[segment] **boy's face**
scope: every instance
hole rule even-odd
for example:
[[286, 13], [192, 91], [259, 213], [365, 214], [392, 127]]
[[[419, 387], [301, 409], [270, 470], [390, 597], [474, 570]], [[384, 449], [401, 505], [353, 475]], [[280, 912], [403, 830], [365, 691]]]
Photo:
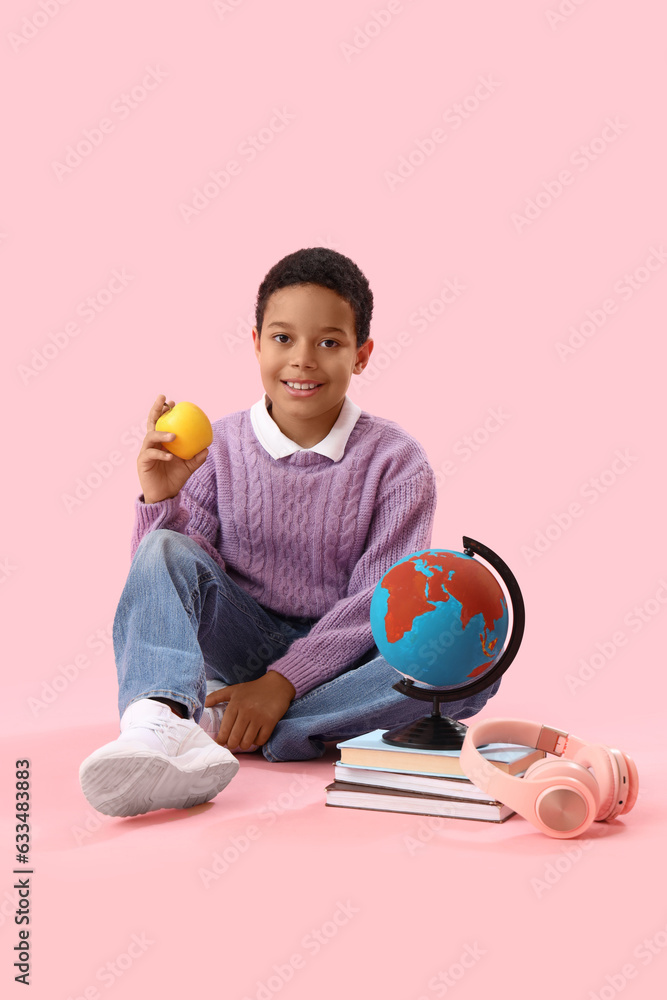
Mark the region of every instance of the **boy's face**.
[[[352, 374], [359, 374], [367, 364], [374, 345], [370, 338], [361, 348], [357, 348], [354, 312], [350, 304], [333, 291], [315, 284], [286, 286], [274, 292], [266, 303], [261, 338], [253, 327], [253, 341], [265, 392], [272, 402], [271, 415], [283, 433], [302, 447], [309, 448], [326, 437], [340, 413]], [[289, 382], [318, 384], [316, 389], [306, 391], [288, 386]]]

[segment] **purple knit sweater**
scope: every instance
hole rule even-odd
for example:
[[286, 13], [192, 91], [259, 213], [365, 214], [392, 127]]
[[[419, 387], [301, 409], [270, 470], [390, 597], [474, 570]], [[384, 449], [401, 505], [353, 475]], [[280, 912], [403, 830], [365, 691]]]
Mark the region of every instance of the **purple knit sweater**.
[[422, 446], [395, 422], [362, 411], [349, 437], [343, 457], [337, 462], [315, 452], [301, 451], [276, 460], [261, 446], [252, 428], [249, 410], [234, 412], [213, 423], [214, 438], [206, 462], [189, 479], [176, 497], [148, 505], [136, 497], [131, 557], [148, 531], [166, 527], [192, 537], [237, 584], [264, 606], [280, 615], [318, 617], [307, 636], [294, 640], [285, 654], [267, 668], [277, 671], [293, 683], [297, 698], [347, 669], [374, 646], [369, 610], [374, 588], [385, 572], [400, 558], [430, 546], [436, 503], [435, 476]]

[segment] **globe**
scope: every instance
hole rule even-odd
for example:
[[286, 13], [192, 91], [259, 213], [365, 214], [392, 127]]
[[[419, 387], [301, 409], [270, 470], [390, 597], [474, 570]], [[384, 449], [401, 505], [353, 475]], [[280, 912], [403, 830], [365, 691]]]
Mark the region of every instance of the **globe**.
[[468, 684], [480, 678], [496, 664], [502, 652], [509, 626], [507, 603], [503, 590], [493, 573], [473, 556], [446, 549], [428, 549], [408, 556], [395, 563], [384, 575], [375, 588], [370, 605], [370, 623], [376, 645], [387, 662], [406, 677], [433, 687], [446, 687]]

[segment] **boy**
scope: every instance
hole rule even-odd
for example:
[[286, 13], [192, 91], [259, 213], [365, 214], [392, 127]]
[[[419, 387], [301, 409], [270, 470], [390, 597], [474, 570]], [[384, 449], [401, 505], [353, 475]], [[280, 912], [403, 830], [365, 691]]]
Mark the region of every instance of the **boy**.
[[[110, 815], [132, 815], [166, 807], [184, 808], [212, 799], [240, 769], [234, 753], [258, 750], [271, 762], [321, 757], [326, 742], [411, 722], [423, 715], [423, 704], [392, 690], [398, 676], [374, 646], [369, 613], [371, 597], [380, 577], [401, 557], [429, 547], [436, 504], [435, 476], [422, 446], [395, 422], [364, 412], [346, 396], [351, 377], [364, 371], [374, 346], [369, 334], [374, 299], [366, 278], [349, 258], [326, 248], [307, 248], [286, 256], [267, 273], [258, 291], [253, 339], [265, 395], [248, 410], [232, 413], [214, 423], [214, 443], [187, 462], [161, 447], [174, 436], [154, 430], [159, 415], [174, 404], [159, 395], [151, 411], [137, 466], [143, 492], [136, 500], [130, 571], [115, 615], [113, 637], [119, 684], [120, 737], [92, 753], [80, 767], [83, 792], [95, 808]], [[499, 681], [487, 691], [447, 706], [456, 719], [474, 715], [498, 689]]]

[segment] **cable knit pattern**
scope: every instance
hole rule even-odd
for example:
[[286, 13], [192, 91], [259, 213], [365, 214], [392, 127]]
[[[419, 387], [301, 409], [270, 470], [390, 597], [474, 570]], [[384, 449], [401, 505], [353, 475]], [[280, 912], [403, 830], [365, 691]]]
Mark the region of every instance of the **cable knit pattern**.
[[214, 438], [205, 464], [192, 475], [177, 497], [146, 505], [141, 495], [135, 499], [135, 522], [131, 544], [132, 558], [146, 532], [165, 527], [192, 537], [247, 592], [263, 605], [279, 614], [319, 618], [307, 635], [294, 641], [284, 655], [269, 666], [291, 680], [298, 697], [346, 670], [374, 646], [369, 613], [372, 594], [380, 578], [400, 557], [430, 547], [436, 504], [435, 476], [422, 446], [395, 422], [362, 411], [349, 436], [343, 457], [338, 462], [308, 449], [275, 460], [257, 440], [247, 409], [230, 414], [213, 423]]

